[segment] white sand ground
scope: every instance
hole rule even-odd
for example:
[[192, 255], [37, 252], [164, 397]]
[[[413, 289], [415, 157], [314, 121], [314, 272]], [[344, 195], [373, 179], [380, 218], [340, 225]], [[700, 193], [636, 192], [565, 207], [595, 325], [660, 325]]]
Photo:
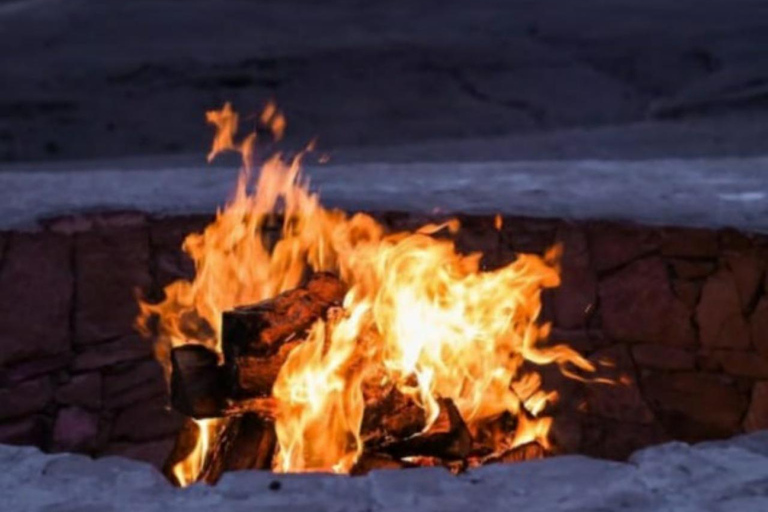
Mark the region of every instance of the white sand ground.
[[394, 471], [376, 471], [364, 477], [353, 478], [321, 474], [277, 475], [261, 471], [227, 473], [215, 487], [196, 485], [183, 490], [172, 488], [152, 466], [124, 459], [107, 458], [96, 461], [77, 455], [45, 455], [34, 448], [0, 446], [0, 493], [2, 510], [21, 512], [193, 512], [227, 511], [312, 512], [428, 512], [494, 512], [498, 511], [545, 512], [764, 512], [768, 509], [768, 433], [764, 432], [720, 442], [690, 446], [677, 442], [636, 452], [626, 464], [572, 456], [508, 465], [492, 465], [455, 477], [439, 467]]

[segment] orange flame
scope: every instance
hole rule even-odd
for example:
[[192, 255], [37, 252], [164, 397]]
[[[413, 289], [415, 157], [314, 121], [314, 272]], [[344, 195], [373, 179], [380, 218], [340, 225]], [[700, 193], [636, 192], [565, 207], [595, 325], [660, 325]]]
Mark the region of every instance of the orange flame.
[[[312, 327], [307, 340], [292, 351], [281, 370], [272, 392], [277, 404], [275, 427], [279, 444], [274, 470], [348, 472], [362, 451], [361, 426], [364, 408], [363, 383], [386, 381], [417, 400], [423, 409], [428, 426], [439, 414], [438, 398], [451, 398], [470, 429], [481, 429], [483, 422], [507, 412], [520, 419], [507, 448], [538, 439], [545, 447], [551, 419], [537, 417], [558, 394], [541, 390], [539, 374], [520, 370], [525, 362], [537, 365], [557, 364], [566, 375], [574, 375], [569, 364], [591, 372], [594, 366], [567, 346], [547, 346], [548, 327], [536, 323], [541, 309], [541, 290], [559, 285], [556, 248], [544, 257], [521, 255], [511, 264], [489, 273], [479, 270], [480, 254], [458, 255], [451, 241], [429, 236], [443, 229], [456, 233], [460, 224], [454, 219], [442, 225], [427, 225], [414, 232], [389, 233], [372, 217], [362, 214], [351, 215], [323, 208], [300, 173], [301, 155], [288, 162], [278, 156], [267, 161], [253, 180], [250, 169], [254, 136], [236, 143], [237, 115], [227, 103], [221, 111], [209, 112], [207, 118], [218, 129], [209, 160], [222, 151], [240, 151], [245, 164], [233, 198], [203, 233], [189, 235], [183, 247], [195, 262], [196, 275], [193, 281], [178, 281], [165, 288], [165, 300], [158, 304], [141, 303], [140, 327], [147, 329], [149, 317], [158, 317], [158, 358], [167, 362], [169, 347], [196, 342], [221, 351], [221, 313], [236, 306], [260, 301], [297, 286], [307, 268], [337, 272], [349, 287], [342, 309]], [[217, 420], [200, 425], [203, 434], [193, 455], [176, 469], [182, 483], [196, 480]], [[286, 123], [273, 104], [268, 105], [260, 119], [279, 137]], [[268, 235], [281, 215], [280, 238], [270, 249]], [[496, 228], [501, 229], [501, 218], [497, 216]]]

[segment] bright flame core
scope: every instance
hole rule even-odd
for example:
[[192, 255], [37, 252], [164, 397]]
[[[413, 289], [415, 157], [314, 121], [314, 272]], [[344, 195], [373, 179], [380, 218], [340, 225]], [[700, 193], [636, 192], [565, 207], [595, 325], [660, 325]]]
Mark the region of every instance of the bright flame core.
[[[544, 256], [522, 255], [506, 266], [489, 272], [479, 270], [480, 254], [460, 255], [451, 241], [430, 236], [439, 230], [458, 230], [457, 220], [441, 226], [428, 225], [417, 231], [390, 234], [371, 216], [324, 209], [300, 174], [300, 156], [286, 163], [279, 155], [267, 161], [255, 179], [250, 168], [255, 135], [235, 143], [238, 118], [228, 104], [221, 111], [209, 112], [207, 118], [218, 129], [209, 160], [222, 151], [240, 151], [245, 164], [233, 198], [203, 233], [189, 235], [182, 246], [195, 262], [196, 275], [193, 281], [178, 281], [165, 288], [165, 300], [158, 304], [141, 303], [140, 327], [147, 330], [150, 317], [158, 317], [157, 357], [167, 364], [170, 347], [197, 342], [221, 352], [221, 314], [237, 306], [255, 303], [298, 286], [306, 269], [336, 272], [349, 288], [342, 308], [313, 326], [306, 341], [291, 352], [272, 391], [277, 403], [276, 428], [278, 446], [274, 470], [348, 472], [362, 452], [361, 427], [364, 409], [363, 385], [390, 385], [417, 400], [429, 425], [439, 414], [438, 398], [451, 398], [471, 431], [477, 432], [490, 420], [506, 412], [518, 417], [517, 431], [498, 442], [500, 450], [535, 440], [546, 446], [551, 419], [537, 416], [558, 394], [544, 391], [532, 365], [558, 364], [565, 374], [573, 376], [568, 364], [591, 372], [593, 366], [569, 347], [545, 345], [548, 326], [538, 326], [542, 289], [558, 286], [557, 249]], [[196, 479], [219, 420], [198, 421], [202, 434], [195, 451], [174, 470], [182, 485]], [[279, 137], [286, 126], [283, 116], [271, 103], [260, 118]], [[267, 233], [280, 222], [281, 236], [270, 250]]]

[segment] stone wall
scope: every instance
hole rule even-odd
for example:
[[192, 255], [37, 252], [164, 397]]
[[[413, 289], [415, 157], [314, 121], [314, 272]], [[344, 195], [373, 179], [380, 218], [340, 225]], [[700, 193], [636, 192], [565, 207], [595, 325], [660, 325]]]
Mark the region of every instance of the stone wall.
[[[462, 251], [483, 250], [488, 269], [510, 260], [516, 252], [541, 252], [558, 241], [564, 245], [562, 287], [546, 295], [543, 316], [554, 324], [552, 340], [567, 342], [601, 366], [601, 375], [618, 379], [620, 386], [586, 385], [560, 377], [557, 371], [544, 371], [545, 384], [561, 391], [562, 399], [551, 411], [557, 418], [553, 435], [564, 450], [620, 459], [640, 447], [674, 438], [689, 441], [717, 438], [768, 427], [768, 284], [765, 273], [768, 238], [734, 232], [672, 228], [657, 228], [599, 222], [571, 223], [557, 220], [505, 218], [501, 231], [494, 230], [492, 217], [465, 217], [456, 243]], [[179, 250], [184, 236], [210, 222], [210, 216], [156, 218], [137, 213], [112, 213], [63, 218], [43, 222], [39, 231], [0, 233], [0, 443], [36, 445], [51, 451], [74, 451], [95, 455], [118, 454], [162, 465], [183, 419], [167, 409], [167, 391], [160, 366], [153, 360], [151, 344], [133, 332], [137, 293], [158, 298], [163, 285], [192, 273], [192, 265]], [[380, 215], [392, 229], [416, 226], [426, 218], [402, 214]]]

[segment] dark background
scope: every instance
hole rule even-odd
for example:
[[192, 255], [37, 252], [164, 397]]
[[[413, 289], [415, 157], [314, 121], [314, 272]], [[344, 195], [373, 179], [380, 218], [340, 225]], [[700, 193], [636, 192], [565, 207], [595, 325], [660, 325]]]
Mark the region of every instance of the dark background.
[[274, 97], [287, 113], [289, 141], [298, 144], [317, 134], [322, 148], [336, 150], [342, 158], [413, 159], [462, 158], [466, 159], [699, 156], [761, 154], [768, 145], [768, 0], [481, 0], [404, 1], [296, 0], [0, 0], [0, 162], [176, 154], [200, 157], [208, 147], [211, 131], [204, 123], [203, 112], [230, 100], [244, 113], [257, 112], [264, 101]]

